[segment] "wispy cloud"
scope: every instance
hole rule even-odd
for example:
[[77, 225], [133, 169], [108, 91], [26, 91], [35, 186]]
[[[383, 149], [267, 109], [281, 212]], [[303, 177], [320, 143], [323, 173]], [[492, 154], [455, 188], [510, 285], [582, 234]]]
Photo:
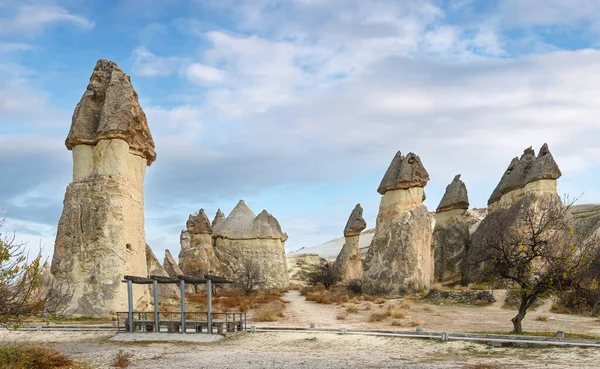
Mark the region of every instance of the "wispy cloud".
[[63, 7], [58, 5], [45, 4], [39, 3], [28, 3], [8, 2], [4, 4], [0, 4], [0, 7], [4, 7], [11, 16], [1, 18], [2, 26], [0, 29], [0, 34], [34, 35], [39, 33], [52, 24], [65, 23], [71, 24], [82, 29], [92, 29], [95, 23], [82, 16], [73, 14]]

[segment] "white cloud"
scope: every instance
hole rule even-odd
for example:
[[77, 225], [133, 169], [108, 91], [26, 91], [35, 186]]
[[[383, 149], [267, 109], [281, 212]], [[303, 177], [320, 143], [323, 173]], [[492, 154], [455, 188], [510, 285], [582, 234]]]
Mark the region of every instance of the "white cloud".
[[43, 31], [47, 26], [57, 23], [68, 23], [85, 30], [94, 28], [94, 23], [82, 16], [73, 14], [63, 7], [57, 5], [35, 4], [25, 4], [17, 6], [12, 17], [1, 19], [2, 23], [2, 27], [0, 27], [0, 34], [11, 34], [26, 35], [37, 34]]
[[225, 77], [224, 72], [216, 68], [206, 65], [198, 63], [194, 63], [189, 66], [187, 70], [187, 75], [190, 80], [195, 83], [202, 84], [209, 83], [214, 83], [223, 81]]
[[177, 57], [158, 57], [145, 47], [139, 47], [133, 50], [134, 61], [133, 72], [137, 75], [146, 77], [167, 76], [178, 70], [185, 61], [185, 59]]

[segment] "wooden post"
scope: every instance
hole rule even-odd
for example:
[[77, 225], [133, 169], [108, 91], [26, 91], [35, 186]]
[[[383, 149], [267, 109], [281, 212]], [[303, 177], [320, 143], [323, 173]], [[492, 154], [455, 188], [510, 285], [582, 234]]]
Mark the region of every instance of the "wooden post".
[[158, 296], [158, 282], [157, 280], [153, 280], [154, 300], [154, 324], [155, 326], [154, 331], [156, 332], [160, 332], [159, 310], [158, 301], [159, 301]]
[[208, 333], [211, 334], [213, 333], [212, 316], [212, 282], [209, 278], [207, 281], [207, 315]]
[[128, 299], [128, 316], [129, 332], [133, 333], [134, 332], [133, 311], [133, 306], [132, 285], [132, 281], [128, 279], [127, 283]]
[[181, 333], [185, 335], [185, 286], [185, 282], [184, 280], [180, 280], [180, 291], [181, 299], [180, 297], [181, 303]]

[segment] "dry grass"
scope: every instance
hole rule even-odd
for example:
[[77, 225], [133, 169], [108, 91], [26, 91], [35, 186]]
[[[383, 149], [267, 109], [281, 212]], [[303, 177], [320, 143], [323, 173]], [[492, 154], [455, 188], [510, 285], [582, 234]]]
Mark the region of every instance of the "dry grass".
[[408, 324], [413, 327], [422, 326], [424, 325], [424, 321], [420, 320], [416, 319], [418, 320], [413, 320]]
[[356, 304], [352, 303], [351, 304], [347, 304], [345, 305], [345, 309], [347, 313], [358, 313], [358, 306]]
[[405, 318], [408, 314], [409, 313], [405, 310], [398, 309], [394, 309], [392, 310], [388, 310], [389, 313], [391, 317], [397, 319], [401, 319]]
[[278, 301], [274, 301], [267, 304], [260, 306], [256, 311], [255, 320], [262, 322], [268, 322], [275, 321], [284, 316], [283, 312], [285, 308], [284, 304]]
[[504, 367], [497, 364], [485, 364], [480, 363], [476, 364], [471, 364], [464, 366], [463, 365], [463, 369], [500, 369], [504, 368]]
[[0, 346], [0, 369], [64, 369], [71, 368], [76, 369], [83, 368], [87, 368], [87, 365], [72, 360], [63, 353], [55, 349], [47, 347], [23, 343], [19, 344], [4, 344]]
[[535, 320], [538, 321], [548, 321], [548, 316], [543, 315], [539, 315], [537, 316], [536, 316]]
[[397, 319], [393, 319], [395, 320], [392, 320], [391, 325], [394, 326], [401, 326], [403, 325], [401, 321]]
[[369, 318], [369, 322], [378, 322], [383, 320], [389, 315], [386, 313], [378, 313], [374, 312], [372, 313], [371, 313]]
[[336, 315], [336, 319], [339, 320], [345, 320], [347, 318], [348, 314], [349, 313], [345, 311], [341, 311]]
[[122, 350], [119, 350], [115, 355], [113, 359], [112, 365], [113, 367], [122, 368], [127, 368], [131, 364], [130, 360], [133, 356], [133, 354], [131, 353], [127, 353]]
[[554, 313], [561, 314], [568, 314], [569, 312], [568, 308], [564, 306], [555, 303], [553, 304], [552, 305], [550, 311]]

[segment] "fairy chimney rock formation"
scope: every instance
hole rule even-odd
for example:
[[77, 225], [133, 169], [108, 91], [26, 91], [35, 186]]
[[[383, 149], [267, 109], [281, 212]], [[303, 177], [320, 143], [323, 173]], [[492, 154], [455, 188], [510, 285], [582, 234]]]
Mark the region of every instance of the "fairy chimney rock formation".
[[[169, 275], [163, 267], [158, 259], [153, 252], [149, 245], [146, 245], [146, 251], [147, 273], [148, 276], [156, 276], [169, 277]], [[161, 284], [158, 289], [158, 295], [160, 300], [164, 302], [168, 300], [172, 300], [179, 299], [179, 288], [174, 284]], [[153, 285], [149, 283], [148, 289], [151, 296], [154, 296]]]
[[220, 267], [213, 248], [212, 239], [213, 229], [210, 221], [202, 208], [198, 213], [191, 215], [186, 223], [186, 229], [181, 232], [180, 241], [181, 250], [178, 256], [179, 260], [179, 266], [185, 275], [202, 276], [206, 274], [218, 274]]
[[345, 242], [334, 264], [334, 269], [341, 281], [362, 280], [364, 272], [362, 262], [360, 257], [359, 242], [360, 233], [366, 228], [366, 221], [362, 218], [363, 210], [360, 204], [357, 204], [353, 210], [347, 222], [344, 232]]
[[285, 242], [288, 238], [287, 234], [283, 232], [279, 223], [273, 215], [264, 210], [256, 216], [242, 199], [223, 221], [216, 222], [213, 234], [214, 251], [224, 274], [232, 278], [241, 273], [242, 266], [246, 260], [254, 260], [259, 264], [267, 287], [283, 287], [288, 285], [287, 265], [285, 254]]
[[224, 213], [220, 210], [222, 209], [218, 209], [212, 222], [212, 227], [213, 229], [219, 225], [223, 220], [224, 222], [225, 217]]
[[378, 191], [382, 195], [376, 225], [375, 234], [365, 260], [364, 287], [369, 294], [384, 294], [416, 291], [428, 288], [433, 278], [433, 259], [431, 217], [423, 202], [425, 196], [424, 187], [430, 178], [418, 156], [412, 153], [404, 157], [399, 151], [393, 159], [381, 182]]
[[163, 267], [169, 277], [176, 278], [181, 275], [183, 275], [182, 271], [179, 267], [177, 263], [168, 249], [166, 249], [165, 252], [165, 256], [163, 262]]
[[520, 158], [513, 158], [507, 169], [502, 176], [500, 181], [492, 193], [488, 201], [488, 207], [492, 210], [499, 208], [506, 208], [527, 194], [532, 192], [557, 194], [557, 180], [562, 174], [549, 149], [546, 143], [540, 148], [537, 157], [532, 147], [526, 148]]
[[435, 280], [441, 282], [449, 281], [466, 283], [467, 277], [467, 254], [471, 228], [480, 221], [477, 215], [467, 210], [469, 206], [468, 194], [466, 186], [459, 173], [448, 186], [436, 211], [435, 227], [433, 232]]
[[[73, 178], [66, 190], [63, 212], [59, 221], [51, 270], [59, 285], [69, 285], [74, 291], [73, 298], [65, 309], [66, 314], [92, 316], [110, 316], [113, 312], [127, 310], [127, 287], [121, 281], [124, 275], [146, 276], [146, 247], [144, 227], [144, 206], [143, 189], [145, 170], [155, 159], [154, 143], [143, 111], [138, 102], [138, 97], [128, 76], [112, 61], [98, 60], [86, 90], [74, 111], [71, 127], [65, 143], [73, 156]], [[134, 291], [136, 309], [145, 308], [150, 300], [146, 286], [136, 284]]]

